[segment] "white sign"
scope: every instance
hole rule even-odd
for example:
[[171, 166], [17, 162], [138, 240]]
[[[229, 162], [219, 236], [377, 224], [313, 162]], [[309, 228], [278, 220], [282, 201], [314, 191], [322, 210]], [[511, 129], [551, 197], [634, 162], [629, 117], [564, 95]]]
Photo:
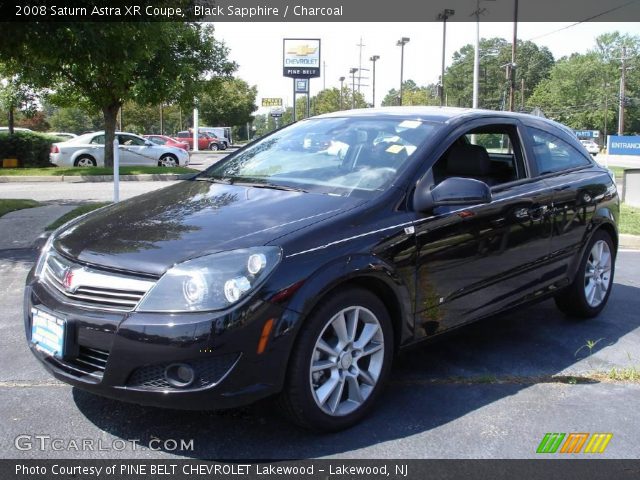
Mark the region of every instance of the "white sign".
[[283, 44], [283, 73], [284, 77], [301, 78], [320, 77], [320, 39], [284, 39]]

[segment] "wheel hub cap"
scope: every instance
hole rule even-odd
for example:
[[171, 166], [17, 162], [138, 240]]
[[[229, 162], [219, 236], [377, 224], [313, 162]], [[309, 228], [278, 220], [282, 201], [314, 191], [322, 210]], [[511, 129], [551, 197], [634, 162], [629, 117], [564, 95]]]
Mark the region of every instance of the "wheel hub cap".
[[599, 240], [593, 246], [586, 264], [585, 273], [584, 291], [586, 300], [589, 305], [594, 308], [598, 307], [604, 300], [610, 287], [611, 279], [612, 255], [608, 244], [604, 240]]

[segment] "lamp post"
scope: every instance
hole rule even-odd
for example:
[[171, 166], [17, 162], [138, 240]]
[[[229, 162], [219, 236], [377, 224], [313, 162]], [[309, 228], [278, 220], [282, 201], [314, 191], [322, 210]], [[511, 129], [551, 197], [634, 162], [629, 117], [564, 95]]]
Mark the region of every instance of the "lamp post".
[[443, 106], [444, 104], [444, 85], [445, 63], [446, 39], [446, 25], [447, 19], [455, 14], [455, 10], [449, 9], [445, 9], [439, 13], [437, 19], [443, 21], [443, 32], [442, 53], [441, 76], [440, 101], [440, 105]]
[[340, 110], [343, 110], [343, 85], [345, 78], [346, 77], [343, 76], [339, 77], [340, 85], [340, 91], [339, 98]]
[[355, 74], [358, 70], [359, 69], [354, 67], [349, 70], [350, 75], [351, 73], [352, 79], [352, 109], [355, 109]]
[[496, 1], [494, 0], [476, 0], [476, 10], [472, 13], [476, 18], [476, 34], [474, 56], [473, 85], [473, 101], [472, 108], [478, 108], [479, 104], [479, 72], [480, 52], [479, 54], [480, 46], [480, 16], [487, 10], [480, 7], [480, 1]]
[[376, 68], [375, 70], [376, 61], [380, 59], [380, 55], [374, 55], [370, 57], [370, 61], [371, 61], [373, 65], [372, 69], [373, 75], [372, 90], [372, 102], [374, 109], [375, 107], [375, 95], [376, 89], [375, 91], [376, 81]]
[[401, 56], [400, 77], [400, 81], [399, 100], [400, 106], [402, 105], [403, 87], [403, 77], [404, 55], [404, 47], [411, 39], [407, 37], [403, 37], [397, 41], [396, 45], [401, 47]]

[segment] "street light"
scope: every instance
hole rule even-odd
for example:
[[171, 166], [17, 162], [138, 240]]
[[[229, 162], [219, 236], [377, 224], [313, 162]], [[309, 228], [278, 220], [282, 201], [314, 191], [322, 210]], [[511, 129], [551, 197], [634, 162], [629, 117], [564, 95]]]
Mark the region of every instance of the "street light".
[[403, 37], [397, 41], [396, 46], [401, 46], [401, 55], [400, 78], [400, 91], [399, 100], [400, 106], [402, 105], [403, 83], [403, 75], [404, 53], [404, 47], [411, 39], [407, 37]]
[[480, 56], [479, 52], [480, 48], [480, 17], [487, 9], [480, 9], [480, 1], [494, 1], [496, 0], [476, 0], [476, 10], [472, 13], [476, 18], [476, 35], [474, 57], [473, 84], [473, 101], [472, 108], [478, 108], [479, 102], [479, 68]]
[[373, 99], [372, 104], [373, 102], [373, 106], [375, 109], [375, 89], [376, 75], [376, 71], [375, 67], [376, 61], [380, 59], [380, 55], [374, 55], [370, 57], [370, 60], [373, 64], [373, 74], [372, 93]]
[[455, 10], [450, 9], [446, 9], [439, 13], [437, 19], [443, 21], [443, 35], [442, 56], [441, 77], [440, 100], [440, 105], [443, 106], [444, 104], [444, 85], [445, 63], [446, 37], [446, 25], [447, 19], [455, 14]]
[[339, 76], [340, 86], [340, 93], [339, 97], [340, 101], [340, 110], [343, 110], [343, 83], [346, 77], [342, 76], [340, 78]]
[[349, 70], [350, 75], [351, 73], [352, 79], [352, 109], [355, 109], [355, 74], [359, 69], [354, 67]]

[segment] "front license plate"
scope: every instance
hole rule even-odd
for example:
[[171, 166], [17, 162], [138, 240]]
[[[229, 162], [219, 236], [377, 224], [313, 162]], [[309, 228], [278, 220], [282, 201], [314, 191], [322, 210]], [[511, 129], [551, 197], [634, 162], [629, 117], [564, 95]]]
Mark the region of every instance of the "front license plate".
[[64, 350], [64, 341], [66, 324], [65, 320], [49, 313], [36, 308], [32, 308], [32, 342], [36, 348], [47, 354], [61, 358]]

